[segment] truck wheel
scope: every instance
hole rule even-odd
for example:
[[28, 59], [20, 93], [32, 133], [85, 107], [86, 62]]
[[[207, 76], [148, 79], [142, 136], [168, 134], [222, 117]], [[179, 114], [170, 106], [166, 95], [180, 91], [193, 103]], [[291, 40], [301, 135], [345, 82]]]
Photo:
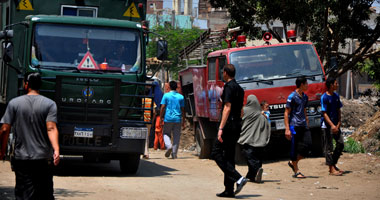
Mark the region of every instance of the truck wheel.
[[211, 141], [208, 139], [204, 139], [201, 132], [200, 126], [198, 123], [196, 126], [195, 134], [196, 150], [197, 154], [200, 159], [205, 159], [210, 157], [211, 149]]
[[123, 173], [130, 174], [134, 174], [137, 172], [140, 160], [140, 155], [138, 154], [127, 154], [129, 155], [125, 155], [125, 157], [119, 160], [120, 164], [120, 168], [122, 172]]

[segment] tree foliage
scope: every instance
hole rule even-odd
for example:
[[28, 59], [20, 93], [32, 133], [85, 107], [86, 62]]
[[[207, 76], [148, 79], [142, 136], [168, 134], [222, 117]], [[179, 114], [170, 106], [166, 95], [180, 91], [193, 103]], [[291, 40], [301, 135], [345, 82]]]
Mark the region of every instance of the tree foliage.
[[168, 71], [174, 72], [174, 74], [178, 74], [176, 73], [183, 68], [178, 67], [180, 61], [178, 58], [179, 52], [200, 36], [204, 32], [197, 28], [188, 29], [184, 29], [174, 28], [169, 25], [164, 27], [157, 27], [152, 30], [151, 31], [157, 34], [150, 34], [150, 38], [151, 42], [147, 45], [147, 58], [156, 57], [156, 53], [157, 45], [156, 41], [161, 38], [166, 40], [168, 43], [168, 61], [170, 61], [170, 65], [165, 65], [165, 69]]
[[[213, 7], [223, 7], [228, 9], [232, 19], [229, 26], [241, 26], [244, 32], [251, 38], [260, 38], [261, 30], [255, 25], [260, 24], [266, 25], [269, 31], [281, 42], [283, 42], [280, 36], [274, 32], [271, 23], [275, 20], [280, 20], [284, 27], [285, 33], [289, 24], [294, 24], [296, 28], [300, 28], [303, 32], [301, 37], [303, 41], [309, 40], [315, 43], [318, 52], [321, 58], [322, 62], [326, 63], [325, 68], [329, 65], [329, 61], [332, 56], [339, 58], [338, 69], [334, 76], [338, 76], [344, 73], [348, 70], [357, 68], [359, 62], [369, 59], [378, 58], [379, 54], [379, 49], [373, 49], [372, 46], [377, 41], [380, 36], [380, 17], [378, 14], [371, 27], [368, 23], [373, 12], [370, 8], [375, 0], [280, 0], [208, 0]], [[350, 39], [356, 39], [359, 43], [354, 52], [348, 54], [340, 51], [341, 47], [346, 47]]]

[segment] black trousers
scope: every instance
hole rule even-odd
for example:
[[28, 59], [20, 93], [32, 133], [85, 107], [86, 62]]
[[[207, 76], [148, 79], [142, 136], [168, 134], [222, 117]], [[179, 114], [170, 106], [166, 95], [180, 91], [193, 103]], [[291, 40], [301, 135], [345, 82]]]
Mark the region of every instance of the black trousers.
[[294, 127], [295, 133], [292, 133], [291, 146], [290, 158], [292, 161], [296, 161], [299, 154], [300, 155], [303, 157], [306, 157], [310, 155], [311, 148], [312, 144], [311, 132], [310, 132], [309, 128], [305, 127]]
[[53, 192], [53, 184], [52, 165], [49, 161], [45, 160], [15, 160], [13, 165], [16, 177], [16, 181], [15, 194], [16, 199], [25, 200], [49, 200], [54, 199]]
[[[332, 166], [337, 164], [338, 160], [340, 157], [344, 148], [344, 142], [343, 137], [340, 130], [336, 135], [332, 133], [330, 128], [322, 128], [323, 139], [323, 143], [324, 151], [326, 159], [326, 165]], [[335, 140], [336, 144], [335, 150], [333, 147], [333, 139]]]
[[218, 140], [215, 141], [211, 154], [211, 158], [215, 160], [216, 163], [223, 172], [224, 174], [224, 179], [225, 191], [233, 192], [234, 188], [234, 183], [242, 177], [239, 172], [236, 171], [235, 166], [235, 150], [237, 141], [240, 133], [241, 127], [240, 122], [228, 122], [224, 128], [222, 137], [223, 143]]
[[253, 147], [247, 144], [244, 144], [242, 147], [242, 152], [244, 156], [245, 156], [247, 160], [248, 170], [246, 177], [250, 179], [250, 180], [254, 180], [258, 171], [262, 166], [262, 156], [264, 151], [264, 147]]

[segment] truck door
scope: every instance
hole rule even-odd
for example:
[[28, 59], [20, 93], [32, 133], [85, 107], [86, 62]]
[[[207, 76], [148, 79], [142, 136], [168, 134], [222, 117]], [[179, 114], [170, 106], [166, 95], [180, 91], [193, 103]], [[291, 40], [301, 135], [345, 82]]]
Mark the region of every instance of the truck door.
[[220, 95], [221, 96], [223, 89], [223, 83], [221, 79], [219, 77], [219, 67], [220, 65], [224, 66], [225, 60], [226, 59], [218, 58], [209, 58], [208, 63], [208, 81], [207, 86], [208, 90], [209, 114], [210, 121], [219, 121], [220, 119], [221, 105]]

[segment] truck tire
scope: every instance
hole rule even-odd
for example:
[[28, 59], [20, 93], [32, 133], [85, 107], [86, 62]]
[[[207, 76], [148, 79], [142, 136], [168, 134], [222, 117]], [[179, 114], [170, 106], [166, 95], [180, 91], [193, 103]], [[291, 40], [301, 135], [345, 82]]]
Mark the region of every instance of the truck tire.
[[202, 135], [202, 134], [199, 123], [198, 125], [197, 123], [195, 130], [195, 136], [196, 150], [197, 154], [200, 159], [205, 159], [210, 158], [211, 150], [211, 140], [209, 139], [204, 139]]
[[127, 154], [129, 155], [125, 155], [122, 159], [119, 160], [120, 165], [120, 169], [122, 173], [129, 174], [136, 174], [136, 172], [137, 172], [140, 160], [140, 154]]

